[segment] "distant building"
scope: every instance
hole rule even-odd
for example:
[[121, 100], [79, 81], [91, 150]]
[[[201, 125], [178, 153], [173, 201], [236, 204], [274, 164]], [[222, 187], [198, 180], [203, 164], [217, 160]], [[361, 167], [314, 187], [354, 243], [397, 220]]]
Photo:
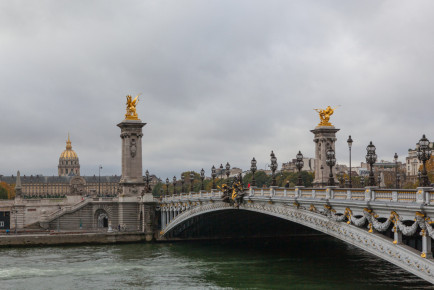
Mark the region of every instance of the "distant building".
[[76, 153], [72, 148], [70, 138], [68, 133], [68, 139], [66, 142], [66, 148], [61, 154], [59, 160], [58, 171], [58, 175], [61, 176], [79, 176], [80, 174], [80, 170], [79, 159]]
[[234, 167], [235, 168], [231, 168], [230, 170], [230, 174], [229, 177], [233, 177], [237, 176], [243, 172], [242, 169]]
[[[422, 164], [419, 160], [417, 156], [417, 149], [418, 145], [417, 144], [416, 149], [409, 149], [408, 151], [408, 155], [406, 158], [405, 168], [407, 176], [411, 178], [415, 179], [418, 173], [419, 169]], [[431, 141], [429, 146], [433, 149], [434, 149], [434, 145]]]
[[[313, 172], [315, 171], [315, 159], [313, 158], [305, 157], [303, 158], [304, 164], [302, 170], [302, 171]], [[296, 163], [296, 159], [292, 159], [292, 160], [286, 163], [282, 163], [281, 171], [292, 172], [297, 172], [298, 170], [295, 165]]]

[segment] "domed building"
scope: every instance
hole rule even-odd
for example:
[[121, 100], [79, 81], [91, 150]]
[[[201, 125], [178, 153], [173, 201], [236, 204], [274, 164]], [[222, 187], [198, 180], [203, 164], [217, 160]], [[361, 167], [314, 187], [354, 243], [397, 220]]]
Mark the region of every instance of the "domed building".
[[72, 176], [76, 175], [79, 176], [80, 174], [80, 170], [79, 159], [76, 153], [72, 148], [70, 138], [68, 133], [68, 139], [66, 142], [66, 150], [63, 151], [60, 156], [59, 160], [58, 171], [58, 175], [61, 176]]

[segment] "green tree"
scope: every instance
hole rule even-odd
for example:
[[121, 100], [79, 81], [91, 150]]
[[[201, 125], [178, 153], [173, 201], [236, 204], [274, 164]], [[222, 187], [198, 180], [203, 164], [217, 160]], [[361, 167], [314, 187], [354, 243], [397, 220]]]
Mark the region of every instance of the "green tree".
[[0, 182], [0, 199], [14, 199], [15, 197], [15, 190], [10, 185], [5, 182]]
[[0, 199], [8, 199], [8, 193], [6, 189], [0, 185]]

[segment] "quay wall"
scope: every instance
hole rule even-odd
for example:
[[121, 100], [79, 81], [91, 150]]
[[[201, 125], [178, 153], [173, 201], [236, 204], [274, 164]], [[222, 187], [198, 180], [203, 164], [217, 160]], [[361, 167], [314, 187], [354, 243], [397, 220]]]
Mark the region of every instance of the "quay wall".
[[16, 235], [12, 234], [0, 236], [0, 247], [30, 246], [39, 246], [62, 245], [94, 244], [110, 244], [123, 243], [144, 242], [146, 241], [145, 234], [140, 232], [134, 232], [132, 233], [62, 233], [42, 234]]

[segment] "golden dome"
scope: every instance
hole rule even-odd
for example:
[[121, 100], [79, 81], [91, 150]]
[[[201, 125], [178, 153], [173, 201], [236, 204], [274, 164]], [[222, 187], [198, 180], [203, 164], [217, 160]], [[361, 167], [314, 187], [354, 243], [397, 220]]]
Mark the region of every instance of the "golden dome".
[[66, 142], [66, 150], [65, 150], [61, 153], [60, 158], [74, 159], [78, 158], [76, 152], [73, 150], [72, 149], [71, 140], [70, 142], [69, 132], [68, 135], [68, 140]]

